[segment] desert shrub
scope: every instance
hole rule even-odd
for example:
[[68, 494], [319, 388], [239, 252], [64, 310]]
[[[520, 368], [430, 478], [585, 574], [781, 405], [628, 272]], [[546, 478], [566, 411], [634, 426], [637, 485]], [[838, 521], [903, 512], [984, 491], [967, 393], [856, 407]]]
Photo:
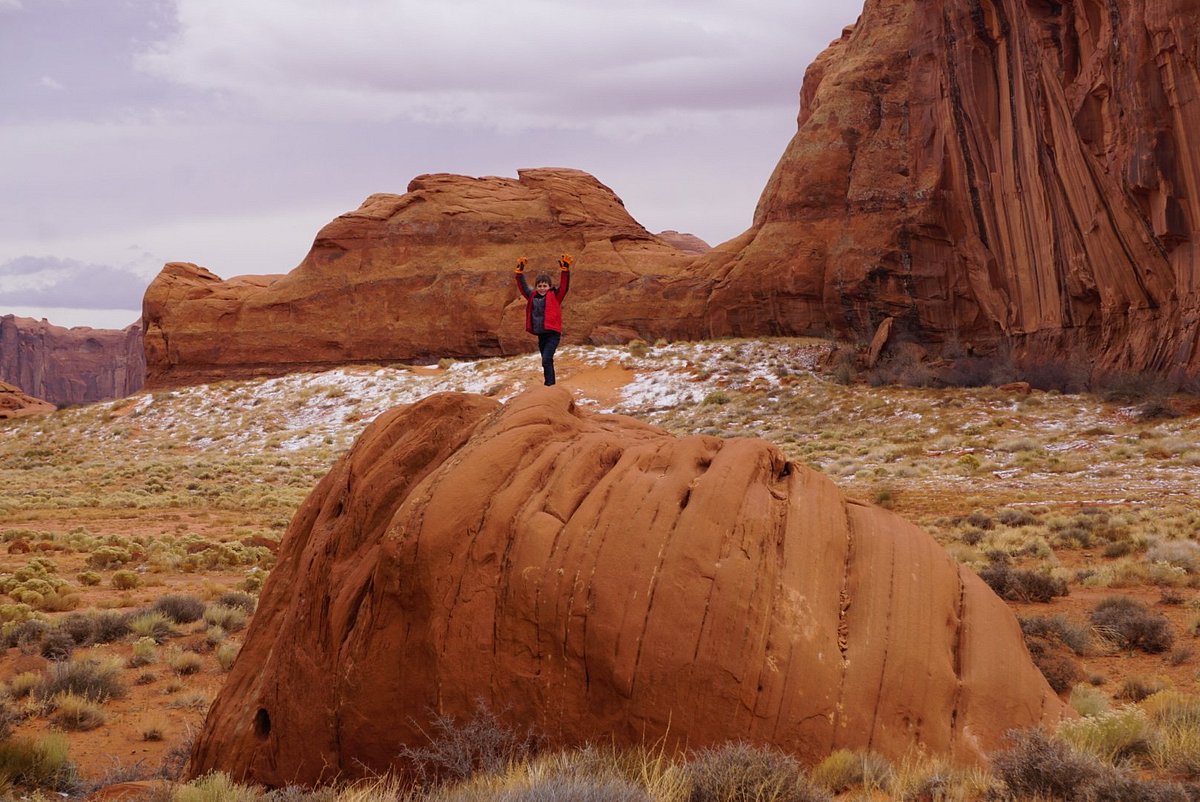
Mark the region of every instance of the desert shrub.
[[97, 548], [90, 553], [85, 561], [89, 568], [101, 570], [109, 569], [125, 565], [133, 559], [131, 553], [128, 549], [113, 545], [105, 545]]
[[13, 696], [8, 689], [0, 690], [0, 741], [7, 739], [12, 733], [13, 727], [23, 718], [18, 709]]
[[150, 637], [143, 637], [135, 641], [132, 647], [132, 653], [127, 665], [131, 668], [141, 667], [157, 661], [158, 657], [158, 645], [154, 639]]
[[223, 671], [229, 671], [240, 650], [240, 644], [229, 642], [223, 642], [216, 648], [215, 655], [218, 664]]
[[1200, 779], [1200, 697], [1188, 696], [1172, 691], [1164, 691], [1145, 700], [1143, 707], [1158, 729], [1151, 750], [1151, 762], [1160, 768], [1194, 780]]
[[1009, 601], [1036, 602], [1046, 602], [1058, 596], [1066, 596], [1069, 592], [1066, 582], [1047, 573], [1014, 568], [1002, 560], [996, 560], [979, 572], [980, 576], [998, 596]]
[[1032, 525], [1037, 523], [1037, 518], [1028, 511], [1009, 508], [998, 510], [996, 517], [997, 521], [1007, 526], [1016, 527]]
[[1097, 715], [1108, 710], [1110, 706], [1104, 694], [1085, 684], [1078, 684], [1072, 688], [1069, 699], [1069, 703], [1074, 710], [1082, 716], [1087, 717]]
[[81, 613], [72, 613], [59, 619], [55, 626], [55, 629], [68, 635], [76, 646], [87, 646], [94, 642], [96, 625], [94, 617]]
[[203, 667], [202, 657], [194, 652], [183, 650], [173, 646], [166, 654], [166, 663], [176, 674], [183, 676], [198, 673]]
[[995, 520], [986, 514], [980, 511], [974, 511], [967, 516], [965, 520], [971, 526], [981, 530], [992, 530], [995, 526]]
[[1056, 615], [1051, 617], [1035, 616], [1019, 618], [1019, 624], [1024, 634], [1060, 641], [1077, 655], [1082, 656], [1086, 654], [1090, 647], [1090, 635], [1086, 628], [1072, 623], [1064, 615]]
[[159, 611], [145, 611], [133, 615], [128, 622], [128, 630], [141, 637], [152, 637], [156, 642], [161, 643], [174, 634], [171, 619]]
[[26, 697], [34, 691], [42, 682], [42, 673], [34, 671], [25, 671], [17, 674], [10, 679], [8, 685], [8, 691], [13, 697], [18, 699]]
[[56, 628], [47, 632], [40, 644], [40, 652], [42, 656], [51, 661], [63, 661], [70, 657], [76, 645], [74, 640], [68, 633]]
[[5, 643], [7, 647], [18, 647], [30, 652], [40, 651], [40, 644], [50, 630], [49, 624], [40, 619], [27, 619], [7, 629], [5, 637]]
[[33, 694], [40, 699], [51, 699], [61, 694], [73, 694], [99, 703], [114, 698], [123, 698], [128, 692], [120, 677], [121, 663], [111, 660], [103, 661], [90, 659], [72, 660], [51, 665]]
[[1040, 795], [1065, 800], [1085, 800], [1082, 794], [1104, 775], [1106, 766], [1095, 756], [1077, 751], [1064, 742], [1053, 739], [1040, 730], [1010, 731], [1009, 740], [1013, 742], [1012, 748], [992, 755], [992, 767], [1013, 794], [1028, 796]]
[[1162, 691], [1167, 690], [1170, 686], [1169, 682], [1161, 677], [1151, 677], [1131, 676], [1124, 679], [1114, 695], [1115, 699], [1137, 703]]
[[1126, 540], [1117, 540], [1107, 544], [1102, 551], [1103, 556], [1113, 559], [1129, 555], [1135, 551], [1136, 547], [1133, 542]]
[[0, 775], [15, 785], [32, 789], [45, 789], [63, 792], [72, 790], [76, 784], [75, 768], [69, 760], [67, 740], [62, 735], [52, 734], [37, 739], [15, 738], [0, 740]]
[[701, 403], [702, 406], [717, 405], [722, 405], [727, 404], [732, 400], [728, 393], [721, 391], [712, 391], [705, 396]]
[[799, 763], [791, 756], [777, 750], [738, 742], [703, 750], [695, 754], [682, 768], [690, 786], [687, 802], [756, 802], [760, 800], [774, 802], [826, 802], [832, 798], [825, 790], [814, 785], [805, 774]]
[[131, 631], [129, 624], [130, 617], [125, 613], [109, 610], [94, 612], [91, 616], [94, 627], [94, 638], [96, 643], [104, 644], [113, 642], [126, 636]]
[[84, 571], [76, 575], [76, 578], [81, 585], [93, 587], [99, 585], [102, 580], [102, 576], [98, 573], [94, 571]]
[[203, 601], [194, 595], [186, 594], [169, 594], [161, 597], [154, 602], [150, 609], [161, 613], [178, 624], [185, 624], [197, 621], [204, 615], [206, 605]]
[[606, 777], [576, 776], [568, 773], [531, 778], [527, 785], [506, 788], [481, 794], [469, 788], [437, 795], [438, 802], [480, 802], [484, 799], [500, 802], [565, 802], [572, 799], [581, 802], [652, 802], [650, 795], [643, 789], [622, 778]]
[[217, 604], [227, 607], [234, 608], [238, 608], [244, 611], [247, 615], [251, 615], [255, 611], [257, 602], [254, 596], [248, 593], [240, 591], [229, 591], [222, 594], [216, 601]]
[[1152, 733], [1149, 718], [1143, 710], [1133, 706], [1125, 706], [1120, 708], [1103, 711], [1093, 716], [1062, 722], [1057, 733], [1058, 737], [1075, 747], [1109, 762], [1114, 763], [1136, 755], [1146, 754], [1149, 750]]
[[881, 790], [887, 791], [895, 774], [891, 765], [884, 757], [873, 752], [854, 751], [840, 748], [828, 756], [811, 771], [811, 781], [837, 795], [854, 787], [861, 787], [866, 791]]
[[1148, 561], [1165, 563], [1181, 568], [1187, 573], [1193, 575], [1200, 574], [1200, 543], [1188, 540], [1168, 540], [1156, 542], [1147, 549], [1145, 557]]
[[230, 607], [219, 603], [206, 608], [204, 612], [204, 620], [211, 625], [220, 627], [228, 631], [237, 631], [245, 627], [247, 616], [246, 612], [240, 607]]
[[1028, 650], [1035, 664], [1055, 693], [1063, 693], [1084, 679], [1084, 673], [1081, 666], [1074, 658], [1069, 650], [1058, 640], [1029, 634], [1025, 634], [1024, 639]]
[[51, 716], [52, 722], [61, 728], [72, 731], [85, 731], [94, 729], [104, 724], [107, 718], [103, 710], [94, 702], [87, 698], [70, 693], [65, 693], [54, 696], [51, 702], [54, 710]]
[[238, 785], [227, 775], [221, 772], [214, 772], [175, 788], [170, 802], [256, 802], [258, 794], [252, 787]]
[[1091, 621], [1098, 630], [1122, 648], [1137, 649], [1150, 653], [1160, 653], [1170, 648], [1174, 639], [1167, 619], [1160, 614], [1154, 613], [1139, 602], [1129, 597], [1112, 596], [1103, 599], [1091, 613]]
[[432, 732], [427, 733], [428, 745], [423, 747], [403, 747], [397, 756], [412, 766], [415, 776], [422, 784], [429, 785], [445, 779], [465, 780], [478, 773], [497, 773], [509, 764], [531, 757], [537, 751], [539, 739], [531, 730], [522, 734], [502, 724], [483, 701], [479, 701], [471, 717], [461, 722], [449, 714], [435, 713], [431, 724]]
[[31, 605], [20, 603], [13, 604], [0, 604], [0, 623], [4, 623], [7, 632], [8, 624], [18, 624], [33, 618], [37, 618], [38, 614]]
[[141, 579], [136, 572], [128, 570], [118, 570], [111, 576], [111, 584], [113, 588], [120, 590], [129, 590], [137, 588], [141, 585]]

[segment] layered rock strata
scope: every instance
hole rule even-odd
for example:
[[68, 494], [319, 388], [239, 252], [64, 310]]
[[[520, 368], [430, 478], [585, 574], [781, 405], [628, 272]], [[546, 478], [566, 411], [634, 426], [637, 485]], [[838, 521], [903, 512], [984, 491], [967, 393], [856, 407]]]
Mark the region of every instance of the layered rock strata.
[[288, 530], [242, 649], [196, 743], [189, 770], [193, 776], [220, 769], [239, 779], [280, 786], [403, 768], [401, 748], [424, 746], [436, 714], [465, 720], [482, 700], [507, 726], [543, 733], [551, 749], [598, 741], [626, 746], [660, 742], [674, 750], [743, 739], [778, 746], [812, 763], [839, 747], [872, 749], [896, 758], [915, 746], [969, 761], [1000, 745], [1008, 728], [1052, 724], [1068, 713], [1029, 659], [1016, 619], [980, 579], [945, 553], [926, 533], [886, 510], [849, 500], [823, 475], [787, 461], [773, 445], [755, 439], [679, 438], [629, 418], [583, 413], [561, 388], [536, 388], [503, 406], [485, 397], [444, 393], [380, 416], [303, 503]]
[[24, 392], [58, 405], [87, 403], [126, 396], [142, 388], [145, 375], [145, 361], [140, 324], [135, 323], [121, 330], [97, 329], [86, 327], [63, 328], [45, 321], [6, 315], [0, 318], [0, 379], [20, 387]]

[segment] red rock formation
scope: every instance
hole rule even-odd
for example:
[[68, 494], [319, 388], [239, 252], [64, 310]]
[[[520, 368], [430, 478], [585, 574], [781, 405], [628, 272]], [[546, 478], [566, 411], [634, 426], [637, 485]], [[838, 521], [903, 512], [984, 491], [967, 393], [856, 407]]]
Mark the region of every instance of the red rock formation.
[[536, 728], [553, 748], [592, 741], [698, 747], [737, 738], [775, 745], [814, 762], [838, 747], [870, 748], [895, 757], [915, 744], [968, 761], [999, 745], [1007, 728], [1053, 723], [1067, 712], [1030, 661], [1014, 616], [980, 579], [949, 557], [926, 533], [885, 510], [849, 500], [824, 476], [788, 461], [763, 440], [673, 436], [633, 419], [582, 412], [561, 388], [537, 388], [504, 405], [480, 396], [445, 394], [382, 415], [304, 502], [289, 528], [239, 657], [209, 714], [188, 768], [193, 777], [218, 768], [237, 778], [279, 786], [390, 769], [402, 745], [423, 746], [433, 712], [467, 718], [481, 699], [509, 725]]
[[26, 392], [57, 405], [87, 403], [126, 396], [142, 388], [145, 372], [145, 365], [140, 324], [136, 323], [121, 330], [95, 329], [88, 327], [65, 328], [42, 321], [6, 315], [0, 318], [0, 379], [16, 385]]
[[701, 238], [689, 233], [684, 233], [673, 230], [664, 230], [655, 235], [660, 239], [683, 252], [696, 255], [701, 255], [711, 250], [711, 246]]
[[23, 392], [16, 386], [0, 381], [0, 420], [52, 412], [56, 410], [55, 405], [41, 399], [35, 398]]
[[570, 169], [521, 170], [517, 179], [430, 175], [414, 178], [405, 195], [373, 195], [356, 211], [341, 216], [322, 229], [306, 259], [288, 275], [249, 277], [224, 281], [204, 268], [180, 263], [167, 265], [146, 291], [143, 313], [149, 386], [202, 382], [226, 377], [274, 374], [351, 362], [414, 361], [520, 353], [537, 347], [524, 330], [524, 303], [514, 285], [512, 268], [518, 256], [530, 256], [530, 271], [557, 274], [557, 256], [565, 251], [576, 256], [573, 290], [569, 298], [565, 342], [586, 342], [592, 330], [618, 317], [621, 324], [647, 334], [673, 330], [673, 311], [654, 302], [665, 276], [673, 275], [692, 258], [651, 235], [628, 214], [618, 196], [590, 175]]
[[970, 346], [1009, 336], [1030, 360], [1057, 359], [1079, 346], [1098, 361], [1098, 369], [1200, 372], [1200, 240], [1200, 5], [1192, 0], [1062, 0], [930, 0], [921, 3], [867, 0], [861, 19], [811, 65], [804, 81], [798, 130], [761, 197], [751, 230], [694, 268], [723, 282], [708, 302], [714, 333], [827, 332], [866, 337], [888, 316], [923, 340], [956, 339]]

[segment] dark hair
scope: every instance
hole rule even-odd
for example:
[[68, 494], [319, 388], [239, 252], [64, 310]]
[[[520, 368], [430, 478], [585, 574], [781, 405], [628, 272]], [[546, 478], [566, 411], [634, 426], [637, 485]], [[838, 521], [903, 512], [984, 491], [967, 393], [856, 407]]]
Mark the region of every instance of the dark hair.
[[549, 275], [543, 273], [537, 275], [534, 282], [535, 286], [541, 283], [546, 283], [547, 285], [551, 285], [551, 280]]

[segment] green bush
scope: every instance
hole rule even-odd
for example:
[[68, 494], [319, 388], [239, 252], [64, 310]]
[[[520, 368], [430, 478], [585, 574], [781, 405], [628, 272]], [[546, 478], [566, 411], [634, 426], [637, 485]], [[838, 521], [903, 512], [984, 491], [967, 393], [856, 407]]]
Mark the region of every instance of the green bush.
[[1125, 706], [1121, 708], [1103, 711], [1093, 716], [1063, 722], [1058, 729], [1058, 737], [1082, 751], [1092, 754], [1110, 763], [1115, 763], [1130, 757], [1147, 753], [1150, 747], [1151, 731], [1149, 719], [1144, 711], [1132, 706]]
[[247, 616], [246, 612], [240, 607], [229, 607], [222, 604], [216, 604], [208, 607], [204, 612], [204, 620], [211, 625], [220, 627], [230, 632], [237, 631], [245, 627]]
[[256, 802], [258, 794], [252, 787], [238, 785], [225, 773], [215, 772], [196, 779], [175, 788], [170, 802]]
[[113, 588], [120, 590], [129, 590], [137, 588], [141, 585], [141, 579], [136, 572], [128, 570], [118, 570], [112, 575], [111, 582]]

